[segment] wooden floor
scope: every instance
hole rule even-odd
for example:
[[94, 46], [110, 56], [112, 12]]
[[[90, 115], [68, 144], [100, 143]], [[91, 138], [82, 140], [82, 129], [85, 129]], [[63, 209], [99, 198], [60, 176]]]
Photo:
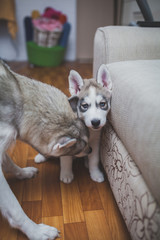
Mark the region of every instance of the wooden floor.
[[[102, 183], [96, 183], [91, 180], [89, 176], [88, 170], [84, 167], [84, 163], [83, 159], [78, 159], [74, 161], [73, 167], [75, 178], [71, 184], [65, 184], [59, 181], [60, 167], [58, 159], [52, 159], [44, 163], [39, 164], [35, 164], [33, 160], [36, 154], [36, 151], [26, 144], [17, 141], [16, 146], [10, 150], [10, 154], [13, 160], [21, 167], [30, 166], [34, 166], [39, 169], [39, 173], [36, 178], [19, 181], [11, 176], [6, 176], [8, 182], [27, 215], [33, 220], [38, 223], [42, 222], [53, 226], [57, 228], [61, 231], [61, 240], [129, 240], [130, 238], [127, 230], [119, 211], [115, 201], [107, 179]], [[27, 63], [9, 63], [13, 70], [17, 72], [58, 87], [68, 95], [68, 77], [70, 69], [77, 70], [83, 78], [88, 78], [92, 77], [92, 64], [66, 63], [59, 67], [53, 68], [30, 68]], [[6, 221], [0, 216], [0, 240], [23, 240], [27, 239], [22, 233], [14, 229], [11, 229]]]

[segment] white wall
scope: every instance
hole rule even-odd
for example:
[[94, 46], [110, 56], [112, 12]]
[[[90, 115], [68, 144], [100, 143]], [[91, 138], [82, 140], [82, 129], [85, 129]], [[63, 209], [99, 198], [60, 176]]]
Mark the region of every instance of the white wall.
[[114, 11], [114, 1], [112, 0], [77, 0], [77, 58], [82, 62], [88, 61], [92, 61], [93, 57], [93, 45], [95, 33], [97, 28], [109, 25], [113, 25]]
[[71, 61], [75, 60], [76, 58], [76, 1], [78, 0], [15, 0], [16, 12], [16, 16], [18, 27], [18, 31], [17, 36], [15, 40], [14, 39], [13, 41], [8, 32], [7, 27], [5, 22], [0, 22], [0, 57], [6, 60], [10, 60], [23, 61], [27, 60], [27, 55], [26, 50], [25, 39], [24, 24], [23, 20], [25, 16], [30, 16], [33, 9], [34, 10], [39, 10], [40, 13], [44, 13], [43, 12], [46, 7], [52, 7], [56, 9], [57, 10], [61, 11], [68, 16], [68, 20], [71, 24], [71, 32], [69, 37], [68, 46], [65, 59]]

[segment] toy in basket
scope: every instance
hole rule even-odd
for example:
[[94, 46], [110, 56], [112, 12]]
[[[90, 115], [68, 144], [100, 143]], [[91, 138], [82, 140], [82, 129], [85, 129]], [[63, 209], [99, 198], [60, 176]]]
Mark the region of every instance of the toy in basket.
[[60, 12], [54, 9], [49, 7], [50, 8], [46, 8], [44, 13], [42, 16], [36, 9], [32, 13], [32, 17], [28, 16], [24, 18], [25, 34], [28, 59], [29, 63], [33, 65], [40, 66], [49, 66], [47, 67], [57, 66], [62, 63], [64, 58], [68, 40], [71, 27], [70, 23], [67, 22], [67, 16]]
[[34, 28], [33, 38], [34, 42], [39, 46], [50, 47], [56, 46], [58, 43], [58, 39], [59, 41], [63, 28], [63, 27], [60, 21], [53, 19], [45, 18], [43, 17], [39, 17], [41, 18], [33, 19], [33, 30]]

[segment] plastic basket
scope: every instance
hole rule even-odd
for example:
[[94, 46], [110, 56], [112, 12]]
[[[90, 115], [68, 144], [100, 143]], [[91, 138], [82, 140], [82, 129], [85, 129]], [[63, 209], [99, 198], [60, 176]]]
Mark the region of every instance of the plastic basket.
[[44, 66], [49, 67], [56, 66], [60, 65], [63, 61], [65, 52], [65, 48], [61, 46], [57, 45], [58, 46], [50, 47], [51, 48], [39, 46], [35, 43], [32, 41], [28, 42], [27, 43], [27, 49], [28, 59], [31, 64], [39, 66]]

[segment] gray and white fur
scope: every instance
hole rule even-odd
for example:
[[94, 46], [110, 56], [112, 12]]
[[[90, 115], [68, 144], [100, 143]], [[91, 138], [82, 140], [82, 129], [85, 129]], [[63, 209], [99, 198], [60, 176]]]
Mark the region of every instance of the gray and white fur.
[[29, 144], [42, 154], [45, 156], [80, 155], [85, 155], [90, 152], [90, 148], [88, 145], [88, 130], [82, 120], [77, 119], [76, 115], [71, 108], [67, 98], [60, 90], [48, 85], [14, 73], [7, 65], [0, 61], [0, 210], [3, 216], [7, 219], [11, 226], [20, 230], [31, 240], [42, 240], [55, 239], [59, 234], [58, 229], [42, 224], [37, 224], [27, 217], [18, 202], [10, 188], [4, 176], [3, 171], [12, 174], [19, 179], [30, 178], [37, 174], [37, 168], [31, 167], [21, 168], [14, 163], [6, 153], [7, 149], [17, 138]]
[[[99, 168], [99, 150], [101, 131], [107, 120], [107, 115], [110, 109], [110, 103], [112, 91], [112, 82], [108, 70], [104, 64], [99, 67], [96, 79], [87, 79], [83, 80], [77, 71], [71, 70], [69, 76], [69, 88], [71, 96], [70, 101], [73, 110], [77, 113], [79, 118], [83, 120], [85, 124], [88, 128], [90, 133], [89, 141], [89, 145], [90, 145], [92, 149], [92, 153], [88, 155], [88, 161], [86, 165], [88, 166], [91, 178], [93, 181], [100, 182], [104, 181], [104, 177], [102, 173]], [[60, 180], [65, 183], [69, 183], [73, 180], [74, 176], [72, 170], [72, 166], [73, 156], [63, 156], [59, 159], [61, 160], [61, 165]], [[45, 161], [45, 157], [39, 154], [35, 159], [36, 162], [41, 162]]]

